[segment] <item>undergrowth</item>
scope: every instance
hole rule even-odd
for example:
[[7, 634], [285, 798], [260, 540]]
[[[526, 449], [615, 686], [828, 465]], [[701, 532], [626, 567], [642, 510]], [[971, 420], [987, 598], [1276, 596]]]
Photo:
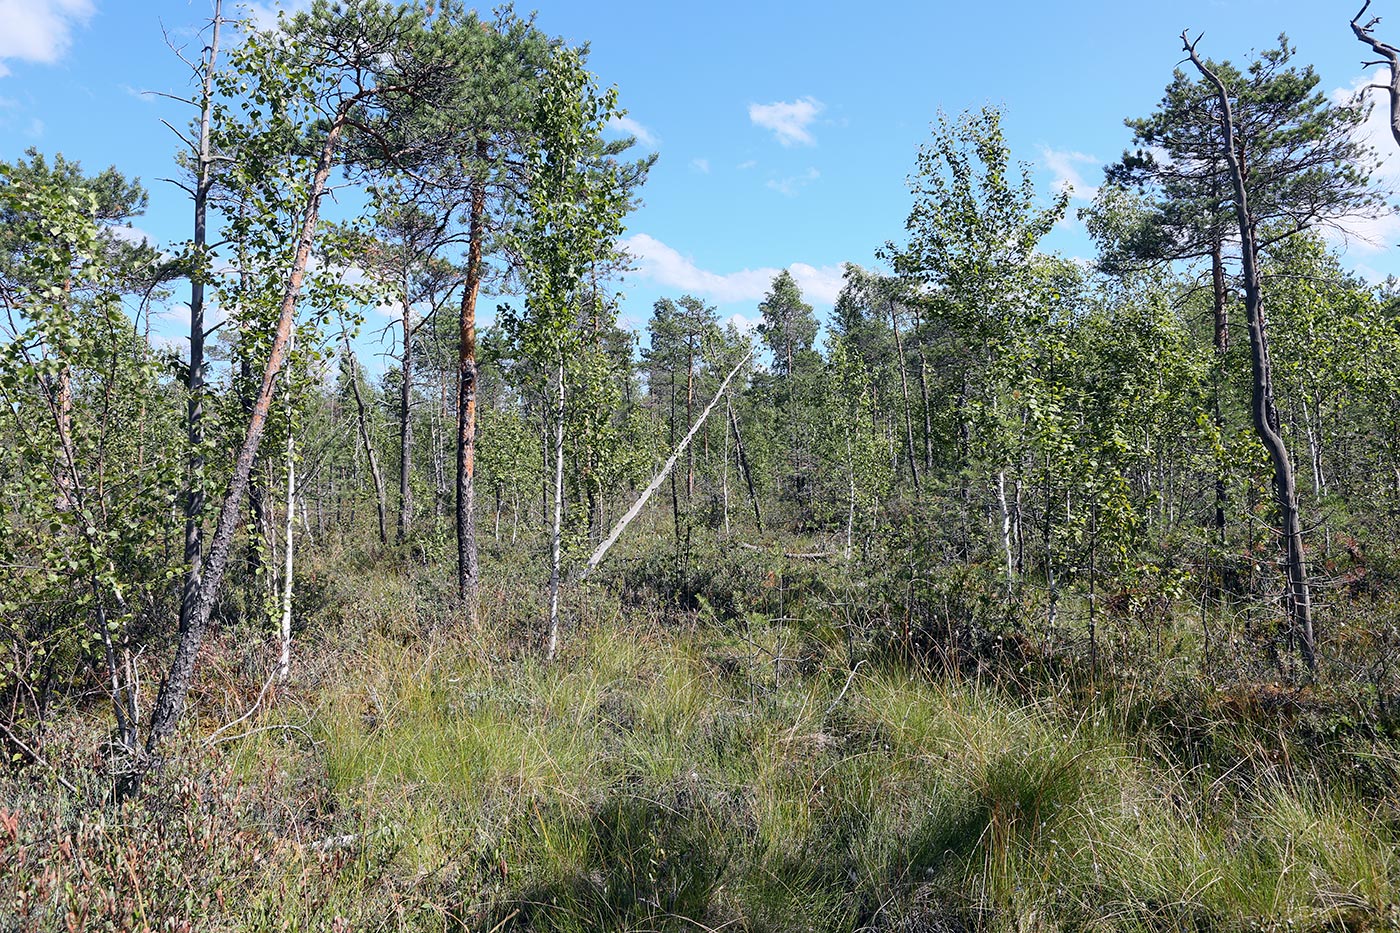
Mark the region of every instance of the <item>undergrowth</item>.
[[[487, 591], [476, 627], [453, 619], [446, 596], [414, 574], [388, 574], [363, 566], [305, 588], [296, 683], [259, 698], [264, 658], [244, 647], [248, 633], [226, 632], [196, 703], [207, 716], [140, 802], [110, 805], [100, 752], [101, 710], [73, 710], [47, 744], [75, 793], [35, 766], [0, 781], [0, 930], [751, 930], [756, 931], [1383, 930], [1400, 928], [1400, 745], [1381, 729], [1338, 726], [1320, 698], [1269, 705], [1244, 687], [986, 677], [870, 653], [830, 607], [838, 586], [783, 583], [783, 608], [695, 591], [683, 602], [602, 587], [576, 591], [563, 656], [546, 664], [530, 638], [538, 606], [518, 590]], [[216, 732], [251, 707], [248, 719]]]

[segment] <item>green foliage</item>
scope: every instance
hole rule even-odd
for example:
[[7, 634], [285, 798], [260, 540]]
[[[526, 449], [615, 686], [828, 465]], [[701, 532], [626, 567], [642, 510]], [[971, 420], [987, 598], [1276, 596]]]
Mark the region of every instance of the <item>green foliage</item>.
[[[301, 928], [626, 930], [734, 926], [775, 931], [945, 925], [998, 932], [1040, 923], [1067, 929], [1207, 930], [1382, 928], [1393, 921], [1400, 876], [1388, 782], [1367, 795], [1343, 776], [1353, 758], [1283, 737], [1265, 694], [1188, 699], [1171, 709], [1160, 685], [1089, 702], [1051, 681], [972, 683], [868, 661], [853, 669], [841, 639], [822, 633], [822, 587], [792, 572], [784, 617], [758, 606], [744, 618], [709, 614], [689, 626], [663, 625], [596, 592], [584, 608], [588, 622], [559, 661], [544, 663], [519, 638], [534, 620], [524, 580], [485, 601], [486, 626], [473, 638], [413, 635], [441, 610], [428, 580], [347, 567], [318, 567], [332, 582], [314, 616], [323, 633], [307, 645], [316, 685], [256, 715], [243, 734], [166, 775], [144, 805], [85, 814], [38, 780], [0, 783], [0, 882], [16, 894], [0, 921], [46, 926], [87, 910], [86, 923], [167, 922], [251, 930]], [[1188, 714], [1221, 737], [1203, 751], [1183, 741], [1177, 724]], [[1373, 740], [1368, 747], [1394, 780], [1393, 741]], [[231, 672], [222, 689], [255, 695], [259, 679]], [[1160, 704], [1154, 718], [1130, 715], [1148, 701]], [[1283, 761], [1309, 755], [1307, 769], [1291, 770]]]
[[[1283, 684], [1267, 456], [1249, 428], [1251, 386], [1229, 324], [1239, 313], [1215, 103], [1181, 73], [1083, 218], [1101, 248], [1093, 266], [1042, 251], [1069, 200], [1042, 196], [1009, 150], [995, 109], [939, 118], [918, 157], [904, 243], [884, 247], [889, 274], [849, 266], [825, 338], [792, 273], [779, 272], [758, 308], [770, 364], [746, 363], [670, 476], [671, 507], [645, 510], [585, 587], [560, 572], [628, 507], [753, 343], [695, 294], [655, 302], [645, 352], [618, 322], [622, 223], [651, 164], [602, 132], [622, 112], [573, 48], [506, 8], [484, 19], [460, 3], [317, 2], [240, 44], [215, 79], [218, 251], [169, 259], [117, 230], [146, 203], [138, 183], [34, 152], [0, 171], [0, 300], [10, 322], [0, 354], [0, 739], [11, 768], [0, 773], [0, 890], [0, 927], [303, 929], [1381, 930], [1399, 923], [1396, 801], [1400, 557], [1400, 338], [1395, 287], [1367, 288], [1308, 229], [1375, 204], [1367, 151], [1351, 137], [1364, 108], [1329, 103], [1285, 42], [1242, 70], [1219, 64], [1246, 141], [1247, 185], [1260, 235], [1279, 420], [1322, 525], [1306, 532], [1318, 576], [1321, 668], [1309, 684]], [[257, 504], [237, 540], [252, 553], [223, 588], [192, 696], [202, 716], [139, 807], [102, 804], [174, 633], [181, 575], [182, 364], [141, 334], [162, 282], [198, 263], [226, 319], [211, 358], [205, 488], [225, 492], [289, 297], [296, 349], [278, 375], [265, 451], [296, 450], [300, 500], [274, 494], [284, 471], [266, 454], [253, 472]], [[475, 250], [482, 252], [486, 295], [518, 295], [478, 344], [480, 624], [464, 630], [448, 557], [460, 324], [449, 315]], [[391, 422], [404, 417], [408, 486], [437, 519], [395, 550], [376, 545], [358, 399], [372, 446], [392, 450]], [[264, 625], [288, 518], [299, 524], [292, 615], [300, 649], [292, 682], [270, 690]], [[373, 381], [351, 360], [366, 308], [393, 302], [416, 375], [403, 402], [407, 357]], [[573, 632], [551, 662], [533, 652], [549, 572], [551, 607]], [[325, 179], [347, 190], [342, 217], [306, 227]], [[313, 253], [304, 284], [287, 277], [301, 247]]]
[[[1282, 35], [1277, 48], [1265, 50], [1242, 70], [1226, 62], [1205, 62], [1227, 86], [1236, 131], [1244, 146], [1245, 184], [1252, 220], [1262, 231], [1262, 246], [1341, 217], [1362, 215], [1380, 208], [1380, 194], [1369, 185], [1377, 154], [1355, 134], [1370, 109], [1363, 98], [1338, 104], [1317, 89], [1320, 79], [1312, 67], [1292, 64], [1296, 51]], [[1122, 186], [1153, 190], [1152, 211], [1137, 218], [1106, 256], [1112, 266], [1133, 261], [1201, 256], [1220, 246], [1233, 220], [1233, 192], [1221, 146], [1220, 107], [1212, 85], [1205, 79], [1177, 69], [1156, 111], [1146, 118], [1127, 120], [1138, 147], [1108, 169], [1108, 180]]]
[[[127, 273], [145, 257], [113, 247], [99, 222], [100, 190], [124, 189], [129, 207], [108, 208], [110, 218], [142, 200], [110, 170], [89, 186], [71, 163], [60, 162], [56, 174], [0, 166], [0, 212], [6, 219], [7, 250], [0, 297], [13, 330], [0, 350], [0, 392], [7, 422], [0, 430], [0, 489], [6, 518], [0, 524], [0, 560], [7, 568], [0, 603], [8, 650], [0, 668], [0, 688], [8, 697], [5, 722], [27, 726], [90, 663], [105, 669], [115, 690], [128, 678], [119, 660], [140, 642], [139, 634], [168, 613], [167, 585], [175, 572], [167, 553], [178, 461], [164, 454], [179, 444], [173, 409], [160, 404], [170, 395], [163, 362], [134, 331], [120, 304]], [[115, 697], [123, 742], [131, 737], [130, 706]]]

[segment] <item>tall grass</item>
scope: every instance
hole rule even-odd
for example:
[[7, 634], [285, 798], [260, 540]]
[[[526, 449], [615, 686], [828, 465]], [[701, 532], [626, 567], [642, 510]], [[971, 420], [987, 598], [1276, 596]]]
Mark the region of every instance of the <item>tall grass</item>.
[[[1400, 925], [1396, 808], [1324, 772], [1279, 759], [1280, 745], [1242, 728], [1219, 757], [1173, 755], [1169, 739], [1125, 712], [1121, 697], [1027, 692], [852, 659], [829, 619], [770, 621], [760, 613], [679, 625], [641, 616], [602, 593], [587, 594], [561, 659], [545, 664], [528, 645], [526, 603], [502, 593], [488, 603], [479, 629], [454, 628], [439, 613], [440, 597], [408, 577], [368, 575], [323, 595], [323, 629], [302, 644], [301, 684], [178, 777], [167, 810], [61, 809], [54, 789], [4, 784], [0, 825], [0, 884], [28, 899], [25, 914], [0, 912], [0, 929], [25, 929], [21, 916], [61, 922], [97, 883], [127, 897], [134, 858], [139, 876], [173, 888], [181, 868], [217, 852], [218, 871], [195, 872], [183, 896], [145, 897], [140, 914], [103, 899], [101, 908], [139, 923], [185, 918], [192, 929], [659, 930], [1384, 930]], [[1394, 751], [1382, 741], [1372, 751], [1385, 762]]]

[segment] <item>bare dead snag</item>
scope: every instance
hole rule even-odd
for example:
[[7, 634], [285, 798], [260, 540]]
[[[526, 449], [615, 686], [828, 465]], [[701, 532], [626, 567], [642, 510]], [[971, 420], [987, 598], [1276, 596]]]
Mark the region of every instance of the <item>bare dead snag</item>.
[[734, 437], [737, 457], [746, 485], [755, 516], [757, 530], [761, 533], [763, 529], [759, 502], [757, 497], [750, 467], [743, 444], [738, 420], [727, 398], [726, 407], [729, 422]]
[[411, 319], [411, 302], [405, 286], [402, 298], [402, 316], [403, 344], [401, 360], [400, 413], [399, 513], [398, 517], [397, 540], [401, 545], [406, 539], [410, 530], [413, 508], [411, 489], [412, 451], [412, 423], [413, 331]]
[[348, 332], [344, 337], [346, 358], [350, 369], [350, 384], [357, 408], [358, 433], [367, 459], [375, 491], [379, 538], [382, 544], [388, 544], [386, 489], [377, 454], [369, 431], [367, 407], [362, 397], [359, 386], [359, 371], [357, 361], [350, 344]]
[[1375, 37], [1374, 28], [1380, 21], [1380, 17], [1374, 17], [1364, 24], [1360, 21], [1369, 8], [1371, 0], [1367, 0], [1362, 8], [1350, 21], [1350, 26], [1357, 39], [1371, 48], [1381, 58], [1363, 63], [1366, 67], [1385, 64], [1389, 69], [1389, 84], [1373, 84], [1368, 87], [1386, 91], [1390, 102], [1390, 127], [1397, 144], [1400, 145], [1400, 49]]
[[203, 551], [203, 519], [205, 504], [203, 415], [205, 318], [205, 290], [208, 202], [214, 179], [211, 140], [211, 118], [213, 106], [213, 79], [219, 48], [221, 17], [221, 0], [214, 0], [211, 40], [202, 59], [200, 111], [195, 170], [193, 237], [195, 264], [190, 276], [190, 357], [187, 378], [187, 432], [190, 451], [185, 506], [184, 560], [186, 567], [181, 597], [179, 625], [182, 632], [189, 626], [201, 586]]

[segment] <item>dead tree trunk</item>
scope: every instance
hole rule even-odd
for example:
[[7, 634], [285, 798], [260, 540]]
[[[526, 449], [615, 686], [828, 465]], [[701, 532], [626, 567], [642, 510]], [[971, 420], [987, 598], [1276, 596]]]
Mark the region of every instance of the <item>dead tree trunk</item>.
[[351, 348], [348, 333], [345, 337], [345, 352], [350, 371], [350, 384], [357, 408], [358, 432], [368, 465], [375, 491], [379, 538], [382, 544], [388, 544], [387, 523], [387, 498], [384, 480], [369, 428], [367, 407], [360, 392], [358, 364]]
[[1250, 211], [1243, 168], [1239, 158], [1232, 110], [1227, 87], [1196, 53], [1195, 47], [1183, 32], [1184, 49], [1199, 72], [1214, 86], [1219, 103], [1223, 151], [1233, 186], [1235, 214], [1241, 240], [1247, 330], [1250, 340], [1252, 371], [1252, 416], [1255, 429], [1273, 464], [1275, 493], [1281, 516], [1280, 538], [1287, 586], [1285, 601], [1291, 636], [1297, 639], [1299, 651], [1310, 672], [1317, 671], [1307, 568], [1293, 466], [1281, 431], [1274, 396], [1262, 289], [1258, 264], [1255, 222]]
[[[670, 478], [670, 488], [673, 522], [673, 529], [678, 555], [681, 547], [681, 518], [676, 476], [672, 474]], [[670, 372], [669, 377], [669, 384], [670, 414], [668, 426], [668, 443], [674, 447], [676, 440], [676, 397], [675, 372]]]
[[1387, 91], [1390, 102], [1390, 127], [1397, 144], [1400, 144], [1400, 49], [1379, 40], [1373, 34], [1373, 30], [1380, 17], [1374, 17], [1364, 25], [1359, 22], [1370, 6], [1371, 0], [1366, 0], [1365, 4], [1351, 21], [1350, 25], [1357, 39], [1367, 45], [1381, 58], [1377, 61], [1365, 62], [1366, 66], [1385, 64], [1389, 69], [1389, 80], [1387, 85], [1371, 85], [1371, 87]]
[[[705, 422], [724, 394], [733, 378], [748, 361], [753, 354], [751, 349], [734, 367], [722, 382], [715, 396], [693, 425], [667, 461], [628, 511], [614, 527], [607, 538], [594, 551], [579, 578], [584, 580], [598, 565], [626, 528], [640, 513], [649, 499], [672, 472], [679, 458], [688, 448], [694, 436]], [[563, 409], [563, 395], [561, 387], [560, 398], [560, 413]], [[557, 480], [562, 484], [562, 471]], [[559, 449], [562, 451], [562, 432]], [[562, 452], [559, 460], [562, 465]]]
[[[687, 425], [688, 430], [693, 419], [695, 371], [694, 367], [695, 345], [695, 334], [690, 334], [688, 338], [686, 401]], [[687, 511], [689, 512], [694, 495], [695, 475], [694, 448], [687, 448], [687, 476], [686, 480], [687, 498]]]
[[402, 316], [403, 341], [401, 359], [400, 413], [400, 444], [399, 507], [397, 539], [400, 543], [404, 542], [409, 534], [412, 517], [411, 477], [412, 463], [412, 419], [413, 331], [411, 321], [411, 306], [406, 290], [402, 300], [403, 309]]
[[190, 450], [185, 505], [184, 575], [178, 628], [182, 632], [188, 628], [201, 584], [203, 548], [203, 516], [205, 504], [203, 419], [205, 312], [204, 302], [205, 252], [207, 244], [207, 204], [213, 181], [210, 129], [213, 97], [212, 85], [218, 52], [221, 21], [221, 0], [215, 0], [211, 39], [202, 63], [202, 82], [195, 178], [193, 248], [198, 261], [190, 276], [190, 357], [187, 378], [187, 436]]
[[[1224, 420], [1222, 406], [1222, 396], [1225, 390], [1226, 373], [1225, 368], [1228, 349], [1228, 324], [1226, 308], [1226, 290], [1221, 241], [1216, 240], [1211, 247], [1215, 366], [1214, 380], [1213, 417], [1217, 432], [1224, 432]], [[1215, 509], [1214, 522], [1221, 545], [1225, 542], [1226, 526], [1227, 484], [1223, 463], [1217, 469], [1215, 484]]]
[[743, 444], [739, 424], [728, 398], [726, 398], [726, 407], [730, 426], [734, 437], [737, 457], [746, 485], [754, 512], [757, 529], [761, 534], [763, 528], [760, 508], [753, 481], [750, 467]]
[[[730, 532], [730, 516], [729, 485], [728, 481], [730, 453], [729, 434], [726, 424], [723, 436], [723, 447], [721, 477], [722, 509], [724, 536], [728, 539]], [[728, 408], [728, 402], [726, 398], [726, 408]]]

